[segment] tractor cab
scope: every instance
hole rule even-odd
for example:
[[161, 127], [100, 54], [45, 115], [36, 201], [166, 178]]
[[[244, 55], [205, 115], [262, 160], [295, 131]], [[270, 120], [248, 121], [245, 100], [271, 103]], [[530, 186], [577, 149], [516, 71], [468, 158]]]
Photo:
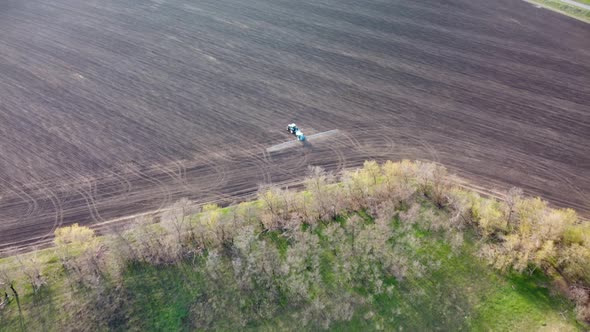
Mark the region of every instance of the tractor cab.
[[295, 123], [292, 123], [287, 126], [287, 131], [292, 134], [296, 136], [299, 141], [305, 141], [306, 138], [305, 137], [301, 130], [299, 129]]
[[299, 131], [299, 129], [295, 123], [294, 123], [287, 125], [287, 131], [288, 131], [292, 134], [297, 134], [295, 133]]

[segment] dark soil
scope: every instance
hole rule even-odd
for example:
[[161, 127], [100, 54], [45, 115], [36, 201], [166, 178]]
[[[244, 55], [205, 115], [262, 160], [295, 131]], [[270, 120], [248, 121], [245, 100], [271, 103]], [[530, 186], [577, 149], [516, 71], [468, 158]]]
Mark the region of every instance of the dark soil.
[[[518, 0], [424, 0], [418, 1], [342, 0], [0, 0], [0, 249], [46, 242], [55, 227], [74, 222], [97, 225], [108, 220], [162, 208], [185, 196], [200, 202], [234, 202], [254, 193], [260, 183], [295, 184], [312, 164], [336, 171], [360, 165], [365, 159], [422, 159], [440, 162], [477, 184], [499, 188], [523, 187], [527, 193], [545, 197], [555, 205], [573, 207], [588, 216], [590, 209], [590, 25]], [[268, 154], [265, 148], [294, 138], [284, 128], [293, 121], [307, 134], [339, 128], [343, 135], [316, 143]]]

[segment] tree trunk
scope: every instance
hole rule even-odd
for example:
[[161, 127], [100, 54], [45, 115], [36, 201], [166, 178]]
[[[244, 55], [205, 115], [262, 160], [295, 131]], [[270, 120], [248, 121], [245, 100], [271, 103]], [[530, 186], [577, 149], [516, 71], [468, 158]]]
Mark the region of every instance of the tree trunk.
[[21, 328], [22, 331], [24, 332], [25, 330], [24, 320], [23, 320], [21, 307], [20, 305], [20, 301], [18, 293], [14, 287], [14, 285], [15, 284], [11, 283], [10, 287], [14, 295], [16, 300], [19, 313], [19, 320]]

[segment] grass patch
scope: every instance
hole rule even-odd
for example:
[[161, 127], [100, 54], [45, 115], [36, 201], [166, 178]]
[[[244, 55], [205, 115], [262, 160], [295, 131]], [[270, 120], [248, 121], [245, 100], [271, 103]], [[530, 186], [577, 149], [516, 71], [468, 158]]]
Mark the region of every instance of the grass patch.
[[[333, 331], [378, 330], [423, 331], [428, 330], [459, 331], [463, 330], [482, 331], [516, 331], [551, 330], [570, 331], [581, 330], [573, 315], [573, 306], [563, 297], [551, 294], [546, 286], [549, 280], [539, 275], [529, 276], [517, 275], [503, 276], [473, 256], [472, 243], [468, 243], [458, 252], [454, 252], [446, 242], [435, 234], [422, 232], [424, 242], [416, 259], [427, 265], [424, 278], [412, 277], [394, 286], [391, 292], [375, 296], [372, 303], [355, 315], [351, 322], [342, 322], [333, 326]], [[394, 284], [385, 280], [385, 284]]]
[[584, 4], [590, 5], [590, 0], [575, 0], [576, 2]]
[[127, 325], [121, 330], [164, 331], [177, 331], [186, 330], [186, 320], [189, 314], [190, 305], [198, 296], [199, 287], [201, 278], [199, 273], [186, 266], [155, 267], [147, 264], [138, 264], [129, 268], [124, 277], [124, 289], [128, 302], [126, 317], [128, 317]]
[[[590, 23], [590, 11], [558, 0], [528, 0], [528, 1], [539, 4], [574, 18]], [[582, 0], [586, 3], [590, 3], [590, 0]], [[577, 2], [581, 2], [580, 0]]]

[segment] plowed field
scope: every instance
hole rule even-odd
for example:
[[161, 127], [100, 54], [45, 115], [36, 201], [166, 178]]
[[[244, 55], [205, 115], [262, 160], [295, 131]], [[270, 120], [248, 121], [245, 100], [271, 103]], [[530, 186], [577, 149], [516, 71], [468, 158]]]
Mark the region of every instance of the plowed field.
[[[521, 186], [530, 194], [542, 195], [556, 205], [574, 207], [586, 215], [590, 210], [590, 25], [516, 0], [156, 0], [0, 0], [0, 248], [45, 243], [55, 227], [75, 222], [96, 225], [109, 220], [163, 208], [184, 196], [200, 202], [232, 202], [253, 194], [260, 183], [297, 183], [312, 164], [336, 171], [361, 164], [366, 159], [422, 159], [440, 162], [477, 184], [502, 188]], [[293, 139], [284, 128], [295, 121], [307, 135], [337, 128], [341, 135], [305, 146], [268, 153], [266, 148]]]

